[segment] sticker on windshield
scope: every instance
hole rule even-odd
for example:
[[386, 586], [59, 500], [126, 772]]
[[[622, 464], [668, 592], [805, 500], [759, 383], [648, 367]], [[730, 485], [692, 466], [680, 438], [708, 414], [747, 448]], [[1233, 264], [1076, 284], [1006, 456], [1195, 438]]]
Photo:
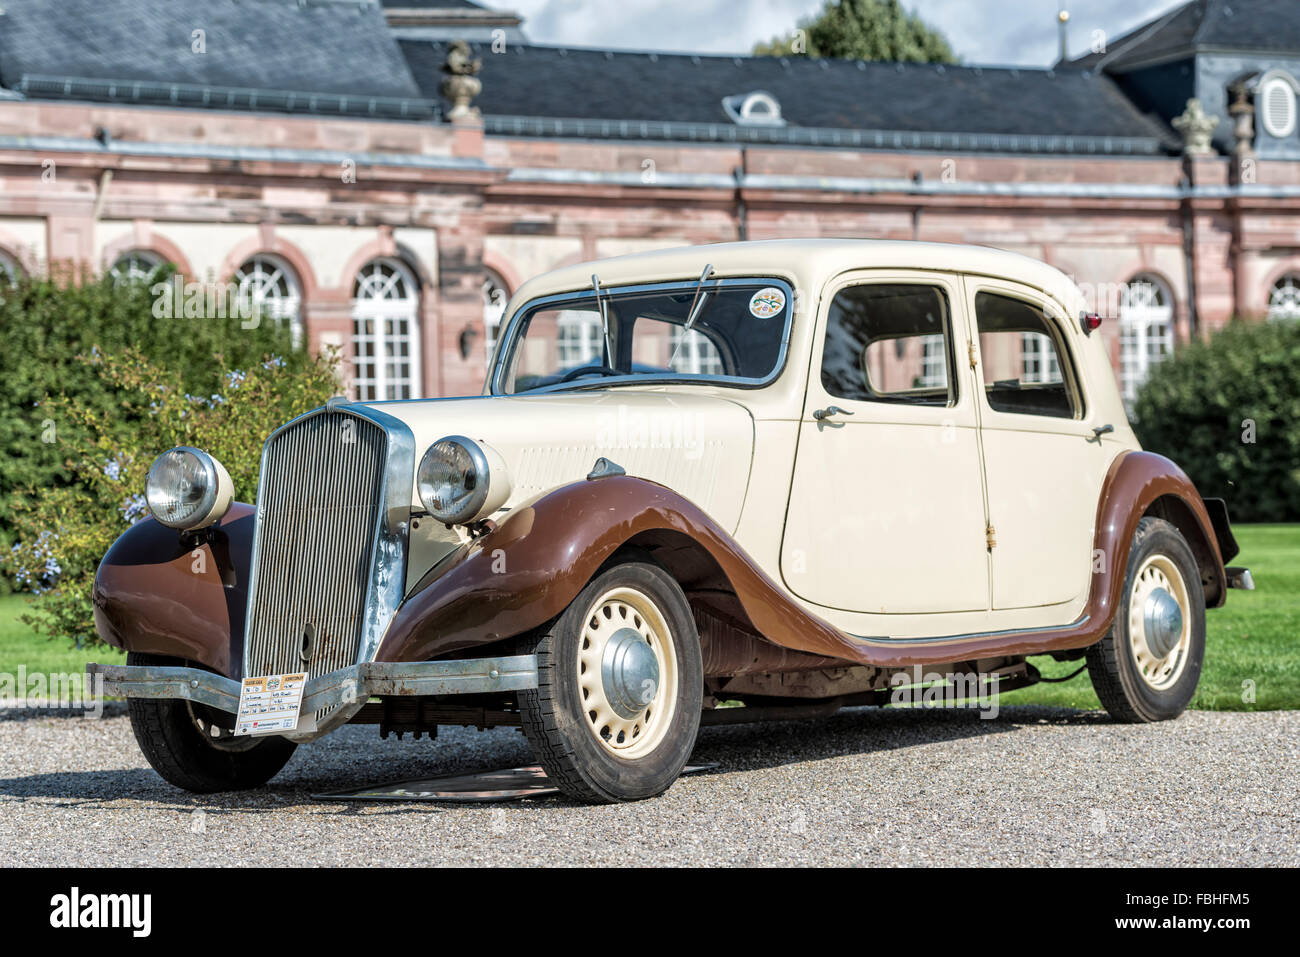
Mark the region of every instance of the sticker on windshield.
[[750, 300], [749, 309], [754, 317], [762, 319], [770, 318], [780, 313], [785, 308], [786, 296], [781, 289], [774, 287], [767, 287], [754, 294]]

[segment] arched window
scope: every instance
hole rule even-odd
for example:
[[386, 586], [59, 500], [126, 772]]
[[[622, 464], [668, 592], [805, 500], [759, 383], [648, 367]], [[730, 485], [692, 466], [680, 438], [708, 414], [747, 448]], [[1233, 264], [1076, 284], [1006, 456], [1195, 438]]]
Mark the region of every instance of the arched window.
[[232, 280], [238, 284], [239, 301], [257, 310], [259, 316], [287, 324], [291, 330], [295, 347], [301, 346], [303, 338], [301, 314], [301, 289], [297, 276], [288, 264], [271, 255], [259, 254], [250, 258], [237, 269]]
[[499, 329], [510, 294], [504, 281], [498, 273], [487, 269], [481, 290], [483, 299], [483, 317], [486, 341], [485, 346], [486, 355], [489, 362], [499, 333]]
[[15, 258], [0, 249], [0, 283], [7, 285], [13, 285], [23, 276], [24, 272], [22, 268]]
[[1122, 288], [1120, 300], [1120, 380], [1124, 401], [1131, 405], [1150, 372], [1174, 347], [1174, 317], [1172, 297], [1160, 281], [1152, 276], [1137, 276]]
[[110, 269], [110, 275], [115, 283], [126, 284], [149, 283], [153, 281], [156, 273], [167, 262], [164, 258], [150, 251], [137, 249], [123, 253], [116, 260]]
[[419, 307], [419, 289], [415, 277], [403, 263], [396, 259], [383, 258], [370, 261], [359, 272], [354, 283], [353, 302], [354, 333], [353, 338], [353, 383], [358, 399], [365, 401], [415, 398], [420, 394]]
[[1268, 311], [1267, 315], [1270, 320], [1300, 320], [1300, 273], [1288, 273], [1275, 282], [1270, 292]]
[[723, 98], [723, 110], [733, 122], [739, 125], [779, 126], [785, 125], [780, 104], [776, 97], [766, 91], [756, 90]]

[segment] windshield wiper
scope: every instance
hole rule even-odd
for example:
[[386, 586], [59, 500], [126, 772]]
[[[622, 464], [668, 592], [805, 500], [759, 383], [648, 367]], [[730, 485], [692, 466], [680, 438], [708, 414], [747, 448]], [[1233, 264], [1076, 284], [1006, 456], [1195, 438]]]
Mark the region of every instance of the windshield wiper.
[[668, 363], [670, 370], [674, 367], [675, 360], [688, 334], [709, 300], [711, 293], [703, 293], [704, 285], [714, 272], [712, 264], [706, 264], [697, 285], [691, 307], [683, 327], [682, 334], [679, 338]]
[[602, 296], [602, 288], [597, 274], [593, 274], [591, 278], [597, 304], [601, 316], [603, 341], [604, 341], [605, 355], [604, 365], [612, 369], [614, 359], [607, 311], [605, 300]]

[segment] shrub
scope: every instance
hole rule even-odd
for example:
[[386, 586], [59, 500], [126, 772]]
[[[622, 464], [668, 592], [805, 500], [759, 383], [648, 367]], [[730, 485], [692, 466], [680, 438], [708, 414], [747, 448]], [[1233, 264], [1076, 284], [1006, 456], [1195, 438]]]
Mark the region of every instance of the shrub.
[[149, 361], [140, 350], [128, 349], [112, 355], [96, 350], [76, 362], [81, 375], [114, 397], [108, 405], [84, 402], [85, 390], [65, 392], [40, 404], [40, 413], [71, 425], [56, 442], [69, 483], [30, 489], [17, 497], [13, 518], [20, 537], [0, 562], [19, 584], [39, 596], [24, 621], [51, 637], [65, 636], [79, 643], [98, 642], [93, 623], [91, 591], [96, 566], [110, 545], [127, 527], [148, 514], [143, 495], [146, 473], [157, 455], [174, 445], [192, 445], [212, 452], [229, 470], [237, 499], [251, 500], [255, 492], [262, 443], [267, 435], [290, 418], [323, 404], [337, 389], [333, 356], [297, 367], [270, 354], [254, 364], [227, 372], [214, 392], [204, 395], [187, 394], [181, 373]]
[[1135, 402], [1134, 427], [1144, 447], [1168, 456], [1184, 468], [1204, 496], [1226, 498], [1234, 521], [1300, 521], [1300, 323], [1235, 321], [1206, 342], [1188, 344], [1154, 370]]
[[[175, 302], [171, 284], [115, 284], [111, 278], [94, 279], [85, 274], [66, 274], [51, 278], [24, 277], [14, 285], [0, 284], [0, 378], [5, 387], [0, 392], [0, 547], [13, 541], [14, 495], [28, 486], [43, 489], [77, 481], [65, 472], [64, 442], [74, 424], [37, 405], [48, 394], [66, 394], [77, 409], [107, 411], [117, 402], [104, 380], [77, 364], [74, 358], [97, 347], [101, 354], [113, 355], [129, 347], [151, 362], [161, 363], [178, 376], [186, 391], [205, 396], [217, 392], [225, 370], [251, 367], [269, 353], [282, 357], [290, 369], [306, 370], [313, 360], [292, 345], [287, 327], [269, 320], [252, 323], [234, 316], [214, 318], [217, 308], [192, 309], [184, 318], [186, 301]], [[155, 304], [176, 302], [177, 319], [155, 316]], [[165, 269], [155, 279], [168, 280]]]

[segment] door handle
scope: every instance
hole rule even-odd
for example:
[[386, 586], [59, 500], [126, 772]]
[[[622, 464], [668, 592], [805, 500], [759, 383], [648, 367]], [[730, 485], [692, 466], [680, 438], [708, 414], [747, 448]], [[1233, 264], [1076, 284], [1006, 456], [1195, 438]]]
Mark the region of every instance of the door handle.
[[824, 409], [815, 410], [812, 414], [815, 420], [821, 421], [838, 414], [847, 415], [854, 415], [852, 411], [843, 409], [833, 405]]
[[1115, 431], [1113, 424], [1106, 424], [1092, 429], [1095, 438], [1099, 439], [1104, 435]]

